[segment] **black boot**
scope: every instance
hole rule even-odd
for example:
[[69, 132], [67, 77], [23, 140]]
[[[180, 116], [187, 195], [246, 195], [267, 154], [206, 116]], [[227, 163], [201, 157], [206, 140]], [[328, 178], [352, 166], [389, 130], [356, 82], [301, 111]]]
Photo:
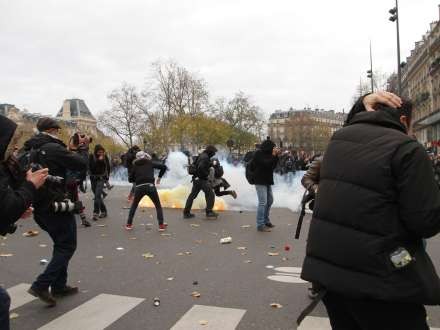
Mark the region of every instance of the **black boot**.
[[195, 215], [189, 212], [188, 213], [184, 213], [183, 216], [184, 219], [191, 219], [195, 217]]
[[216, 218], [218, 217], [218, 213], [217, 213], [213, 211], [207, 211], [206, 213], [206, 217], [209, 218]]
[[60, 289], [52, 289], [51, 292], [54, 297], [64, 297], [76, 294], [79, 292], [79, 288], [77, 287], [73, 287], [66, 285], [64, 288]]
[[35, 297], [39, 298], [39, 299], [45, 303], [50, 307], [52, 307], [56, 305], [56, 300], [48, 290], [49, 289], [44, 290], [35, 288], [36, 287], [32, 287], [28, 289], [28, 293]]

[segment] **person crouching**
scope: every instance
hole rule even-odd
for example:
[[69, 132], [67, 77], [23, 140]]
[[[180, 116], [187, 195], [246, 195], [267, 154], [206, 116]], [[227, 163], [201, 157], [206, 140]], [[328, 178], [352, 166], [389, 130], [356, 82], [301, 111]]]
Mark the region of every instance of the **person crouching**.
[[147, 195], [155, 205], [159, 227], [159, 231], [164, 231], [168, 225], [164, 221], [162, 208], [158, 193], [155, 184], [154, 169], [159, 169], [160, 171], [156, 184], [160, 184], [161, 179], [167, 170], [166, 166], [158, 162], [154, 162], [149, 154], [142, 151], [136, 152], [136, 160], [134, 160], [132, 169], [129, 176], [129, 182], [135, 184], [134, 195], [134, 199], [129, 212], [129, 215], [125, 229], [130, 230], [133, 228], [132, 221], [139, 203], [144, 196]]

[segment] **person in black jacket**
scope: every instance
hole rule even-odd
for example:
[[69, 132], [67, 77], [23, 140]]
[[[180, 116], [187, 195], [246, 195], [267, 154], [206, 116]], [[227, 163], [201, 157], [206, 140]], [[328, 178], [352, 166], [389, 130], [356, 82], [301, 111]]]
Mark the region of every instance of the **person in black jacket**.
[[[64, 179], [61, 183], [48, 181], [41, 189], [34, 201], [34, 219], [41, 228], [49, 234], [54, 243], [54, 248], [52, 258], [45, 270], [34, 282], [28, 292], [32, 295], [39, 298], [50, 306], [54, 306], [56, 302], [55, 297], [62, 297], [73, 294], [78, 293], [78, 287], [67, 286], [68, 264], [76, 249], [77, 237], [77, 232], [75, 218], [73, 212], [57, 212], [55, 207], [56, 203], [65, 201], [67, 192]], [[63, 142], [57, 137], [60, 129], [56, 121], [50, 118], [41, 118], [37, 124], [38, 134], [25, 142], [24, 151], [38, 150], [38, 161], [49, 169], [49, 174], [65, 179], [67, 170], [83, 172], [87, 167], [88, 149], [89, 141], [87, 137], [79, 139], [78, 144], [71, 144], [68, 150]]]
[[257, 194], [258, 200], [257, 216], [256, 220], [257, 224], [257, 230], [263, 232], [270, 232], [274, 226], [271, 222], [269, 216], [271, 206], [273, 203], [273, 196], [271, 187], [274, 183], [273, 177], [273, 173], [278, 163], [280, 151], [271, 140], [268, 139], [263, 141], [259, 149], [255, 153], [251, 161], [251, 165], [254, 170], [254, 182]]
[[155, 206], [157, 214], [157, 218], [159, 226], [159, 231], [164, 231], [168, 225], [164, 221], [162, 208], [159, 196], [155, 185], [154, 174], [154, 170], [156, 169], [160, 170], [156, 183], [160, 184], [161, 180], [167, 169], [165, 165], [158, 161], [153, 161], [150, 155], [140, 150], [136, 155], [136, 159], [133, 163], [133, 167], [130, 173], [129, 182], [135, 183], [135, 188], [134, 199], [130, 209], [128, 220], [125, 228], [128, 230], [132, 229], [133, 218], [139, 203], [146, 194], [152, 201]]
[[213, 146], [209, 144], [206, 148], [198, 157], [196, 165], [197, 169], [197, 173], [193, 177], [193, 183], [192, 190], [190, 194], [187, 199], [185, 207], [183, 213], [183, 218], [188, 219], [195, 217], [191, 212], [192, 205], [194, 200], [198, 195], [201, 190], [204, 192], [206, 201], [206, 216], [209, 218], [215, 218], [219, 215], [213, 210], [215, 200], [215, 196], [213, 190], [209, 184], [208, 178], [212, 164], [211, 163], [211, 159], [215, 154], [218, 150]]
[[105, 149], [99, 144], [97, 144], [94, 149], [94, 153], [89, 156], [89, 169], [91, 185], [91, 188], [94, 195], [94, 207], [92, 220], [96, 221], [100, 218], [107, 218], [107, 209], [103, 199], [104, 195], [104, 187], [109, 178], [110, 168], [110, 164], [109, 159], [106, 154]]
[[440, 192], [435, 182], [429, 159], [422, 145], [411, 137], [412, 104], [406, 101], [397, 110], [384, 106], [378, 106], [375, 111], [357, 113], [349, 119], [348, 125], [333, 135], [321, 165], [319, 187], [309, 232], [306, 254], [301, 277], [324, 288], [323, 298], [333, 329], [365, 329], [410, 330], [427, 329], [425, 305], [438, 305], [440, 301], [440, 280], [424, 247], [423, 240], [440, 233]]
[[[14, 154], [13, 143], [11, 143], [17, 126], [14, 122], [4, 116], [0, 116], [0, 199], [2, 207], [2, 215], [0, 223], [0, 234], [3, 235], [14, 232], [16, 228], [14, 224], [17, 220], [29, 217], [32, 213], [31, 206], [38, 189], [44, 184], [48, 174], [47, 168], [32, 172], [30, 169], [26, 174], [20, 167]], [[9, 316], [10, 298], [6, 290], [0, 287], [0, 329], [9, 330]], [[10, 148], [7, 147], [11, 144]]]
[[[128, 178], [130, 175], [131, 171], [133, 167], [133, 162], [136, 158], [136, 154], [140, 151], [140, 148], [136, 145], [132, 147], [125, 153], [125, 154], [121, 156], [122, 164], [123, 162], [124, 167], [126, 167], [128, 172]], [[133, 184], [127, 199], [130, 203], [133, 201], [135, 185]]]

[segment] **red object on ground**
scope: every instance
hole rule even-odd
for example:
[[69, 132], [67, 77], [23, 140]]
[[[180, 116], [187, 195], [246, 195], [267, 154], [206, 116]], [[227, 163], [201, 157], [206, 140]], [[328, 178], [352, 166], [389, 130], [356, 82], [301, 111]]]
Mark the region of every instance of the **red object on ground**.
[[286, 251], [290, 251], [291, 247], [291, 246], [286, 244], [284, 247], [285, 252]]

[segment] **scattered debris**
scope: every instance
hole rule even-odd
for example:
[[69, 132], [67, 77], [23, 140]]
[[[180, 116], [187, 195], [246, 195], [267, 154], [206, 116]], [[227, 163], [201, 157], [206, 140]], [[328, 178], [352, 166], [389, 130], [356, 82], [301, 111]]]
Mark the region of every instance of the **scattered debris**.
[[186, 251], [185, 254], [188, 255], [192, 255], [192, 252], [188, 251]]
[[174, 277], [169, 277], [168, 276], [167, 281], [173, 281], [174, 279]]
[[192, 226], [190, 227], [197, 228], [201, 226], [198, 224], [193, 223], [189, 225]]
[[146, 259], [151, 259], [155, 257], [155, 255], [149, 252], [145, 253], [141, 255]]
[[122, 209], [129, 209], [132, 207], [130, 206], [126, 206], [122, 207]]
[[286, 251], [290, 251], [291, 250], [291, 246], [287, 244], [284, 246], [284, 250]]
[[15, 319], [19, 317], [19, 314], [17, 313], [10, 313], [9, 318], [12, 319], [10, 320]]
[[14, 255], [10, 253], [2, 253], [1, 255], [0, 253], [0, 257], [11, 257]]
[[180, 252], [176, 254], [179, 256], [183, 256], [184, 254], [185, 253]]
[[218, 236], [218, 233], [214, 232], [207, 232], [210, 234], [216, 236]]
[[201, 244], [204, 242], [201, 240], [195, 240], [195, 243], [197, 244]]
[[109, 235], [105, 234], [101, 234], [101, 237], [107, 237]]
[[195, 298], [200, 298], [201, 296], [201, 294], [199, 292], [195, 291], [191, 293], [191, 296]]
[[103, 259], [103, 256], [96, 256], [96, 259]]
[[129, 239], [132, 240], [136, 240], [138, 238], [134, 237], [130, 237]]
[[230, 237], [225, 237], [221, 239], [220, 238], [220, 243], [223, 244], [228, 244], [232, 243], [232, 237], [228, 236]]
[[242, 209], [241, 211], [240, 209], [239, 213], [243, 213]]
[[121, 251], [125, 249], [122, 247], [117, 247], [116, 250], [117, 250]]
[[163, 233], [161, 234], [160, 235], [160, 236], [167, 237], [173, 236], [169, 233]]
[[273, 265], [268, 265], [264, 268], [271, 269], [275, 268], [274, 267]]
[[33, 237], [39, 235], [39, 231], [35, 230], [30, 230], [22, 234], [25, 237]]
[[270, 245], [270, 246], [271, 249], [275, 249], [277, 247], [274, 245]]
[[247, 255], [247, 252], [244, 252], [240, 254], [243, 256]]
[[45, 244], [39, 244], [39, 247], [44, 248], [48, 246]]
[[270, 256], [279, 256], [279, 253], [277, 252], [268, 252], [267, 254]]
[[241, 246], [237, 247], [237, 250], [247, 250], [247, 247], [244, 247]]
[[239, 227], [243, 228], [249, 228], [252, 226], [250, 225], [243, 225]]
[[155, 297], [153, 303], [153, 304], [155, 307], [159, 307], [160, 305], [160, 299], [157, 297]]
[[41, 259], [40, 261], [40, 265], [46, 265], [48, 262], [48, 260], [46, 259]]
[[245, 260], [244, 263], [252, 263], [252, 260]]
[[96, 226], [101, 227], [107, 227], [107, 224], [99, 224]]
[[278, 309], [283, 307], [284, 306], [278, 303], [272, 303], [269, 305], [273, 308], [277, 308]]
[[283, 261], [287, 261], [289, 259], [287, 257], [283, 257], [282, 260]]
[[203, 326], [208, 325], [208, 321], [204, 320], [200, 320], [199, 323], [199, 324]]
[[193, 285], [198, 285], [198, 281], [193, 281]]

